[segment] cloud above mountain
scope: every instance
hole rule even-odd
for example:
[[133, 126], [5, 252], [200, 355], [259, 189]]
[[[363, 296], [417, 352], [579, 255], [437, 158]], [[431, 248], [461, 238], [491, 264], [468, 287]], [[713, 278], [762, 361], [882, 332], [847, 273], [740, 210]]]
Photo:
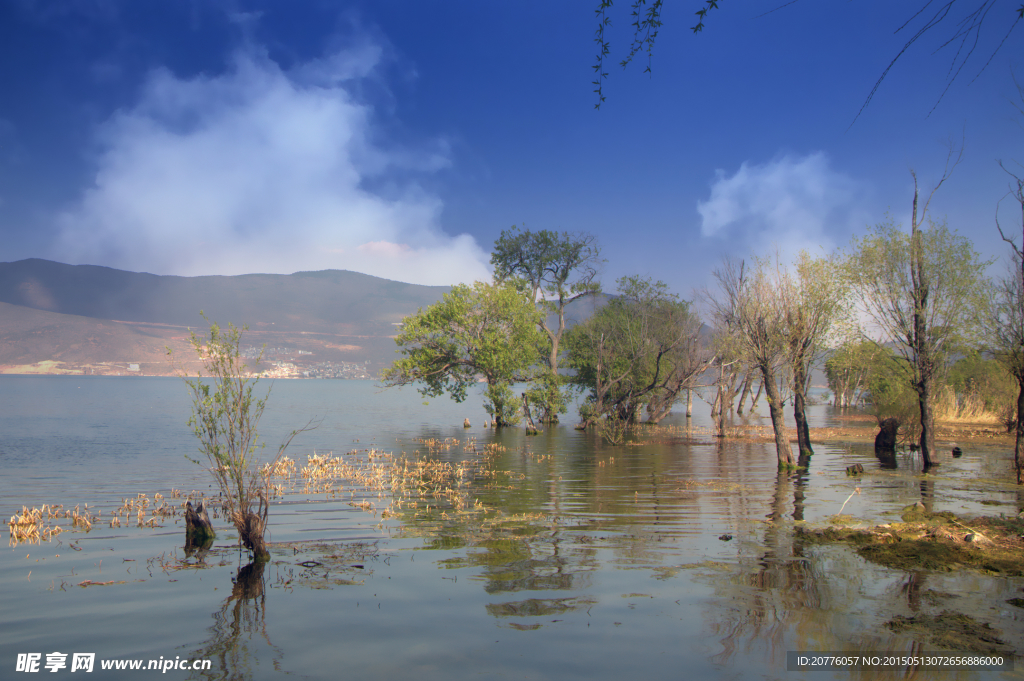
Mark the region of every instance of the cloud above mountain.
[[98, 130], [95, 178], [76, 203], [58, 216], [60, 234], [52, 258], [154, 273], [188, 275], [292, 272], [301, 270], [346, 269], [418, 284], [447, 284], [489, 277], [488, 256], [470, 235], [447, 235], [440, 226], [442, 202], [417, 181], [451, 164], [444, 140], [431, 140], [411, 149], [389, 143], [373, 107], [358, 97], [360, 81], [375, 76], [383, 49], [367, 42], [285, 70], [256, 47], [238, 51], [224, 73], [182, 78], [163, 68], [150, 73], [134, 105], [114, 113]]

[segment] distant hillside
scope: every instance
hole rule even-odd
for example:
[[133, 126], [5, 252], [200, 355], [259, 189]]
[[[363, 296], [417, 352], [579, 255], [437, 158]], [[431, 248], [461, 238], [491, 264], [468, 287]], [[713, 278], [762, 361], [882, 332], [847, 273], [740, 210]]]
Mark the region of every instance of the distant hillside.
[[255, 330], [273, 325], [295, 330], [352, 335], [388, 335], [403, 316], [439, 300], [448, 287], [431, 287], [402, 283], [348, 271], [332, 270], [281, 275], [263, 274], [191, 277], [161, 276], [86, 265], [75, 266], [37, 259], [0, 264], [0, 302], [53, 312], [100, 319], [194, 326], [203, 325], [198, 311], [221, 323], [246, 323]]
[[129, 363], [139, 364], [139, 373], [147, 375], [171, 373], [165, 347], [172, 346], [180, 357], [187, 359], [187, 332], [182, 328], [171, 334], [167, 328], [130, 325], [118, 322], [57, 313], [0, 303], [0, 373], [77, 373], [106, 374], [129, 373]]
[[[128, 363], [142, 364], [137, 371], [147, 374], [170, 374], [170, 367], [163, 355], [164, 344], [180, 349], [184, 359], [188, 328], [206, 328], [198, 311], [203, 310], [211, 321], [249, 325], [246, 343], [268, 346], [267, 360], [294, 364], [299, 368], [328, 363], [366, 366], [365, 372], [346, 367], [349, 375], [374, 374], [393, 359], [395, 325], [404, 317], [439, 300], [448, 287], [431, 287], [402, 283], [353, 272], [333, 270], [282, 275], [259, 274], [235, 276], [178, 277], [136, 273], [96, 266], [75, 266], [37, 259], [0, 264], [0, 339], [0, 371], [23, 373], [33, 369], [27, 366], [46, 361], [65, 362], [63, 369], [93, 373], [123, 373]], [[328, 366], [328, 375], [337, 375], [342, 369]]]
[[[299, 375], [359, 378], [376, 375], [396, 357], [393, 337], [402, 318], [438, 301], [450, 287], [430, 287], [403, 283], [348, 271], [332, 270], [281, 275], [263, 274], [194, 277], [162, 276], [87, 265], [74, 266], [38, 259], [0, 263], [0, 373], [58, 373], [167, 375], [173, 373], [164, 346], [173, 347], [177, 361], [189, 361], [188, 328], [201, 332], [207, 326], [198, 312], [221, 324], [249, 325], [243, 343], [257, 349], [265, 345], [263, 368], [273, 369], [278, 376]], [[575, 301], [567, 311], [567, 326], [576, 325], [609, 300], [604, 294]]]

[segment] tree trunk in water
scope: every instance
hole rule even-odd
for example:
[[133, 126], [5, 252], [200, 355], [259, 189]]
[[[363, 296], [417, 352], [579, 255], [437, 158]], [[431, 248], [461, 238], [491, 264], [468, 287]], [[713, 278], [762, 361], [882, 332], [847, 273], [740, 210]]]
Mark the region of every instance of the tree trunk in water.
[[797, 433], [798, 449], [801, 455], [808, 455], [813, 454], [813, 450], [811, 446], [809, 434], [809, 428], [805, 411], [805, 397], [802, 392], [794, 393], [794, 414]]
[[756, 393], [751, 405], [750, 411], [753, 412], [756, 408], [762, 394], [763, 388], [764, 386], [763, 381], [759, 385]]
[[[687, 389], [687, 396], [686, 417], [688, 418], [692, 417], [692, 407], [693, 403], [692, 398], [692, 390]], [[1024, 388], [1021, 389], [1024, 391]]]
[[934, 417], [931, 390], [931, 385], [926, 381], [920, 381], [916, 387], [918, 388], [921, 424], [921, 432], [919, 444], [925, 470], [937, 464], [933, 458], [935, 452]]
[[1024, 471], [1021, 470], [1024, 465], [1024, 439], [1024, 374], [1018, 377], [1020, 389], [1017, 400], [1017, 412], [1016, 435], [1014, 464], [1016, 476], [1017, 484], [1024, 484]]
[[813, 454], [809, 436], [809, 427], [807, 421], [805, 409], [805, 387], [807, 383], [806, 371], [803, 362], [799, 361], [794, 368], [793, 386], [794, 392], [793, 399], [795, 423], [797, 432], [798, 450], [801, 456]]
[[751, 390], [752, 377], [751, 372], [748, 371], [745, 377], [741, 390], [736, 412], [738, 416], [743, 414], [743, 406], [745, 401]]
[[531, 414], [527, 393], [525, 392], [521, 394], [526, 422], [526, 434], [528, 435], [541, 433], [539, 429], [535, 424]]
[[659, 397], [654, 398], [649, 402], [647, 407], [648, 415], [647, 423], [656, 425], [667, 416], [671, 412], [674, 400], [674, 396], [669, 396], [661, 398]]
[[717, 435], [720, 439], [725, 437], [725, 426], [726, 408], [720, 408], [717, 417]]
[[914, 360], [915, 380], [914, 387], [919, 397], [921, 424], [920, 449], [922, 453], [923, 465], [925, 470], [934, 465], [934, 418], [932, 400], [932, 378], [935, 373], [933, 352], [927, 322], [927, 314], [931, 283], [927, 278], [924, 260], [924, 251], [918, 219], [918, 195], [915, 175], [915, 190], [913, 204], [911, 242], [911, 272], [913, 304], [913, 324], [912, 347]]
[[250, 509], [243, 512], [237, 512], [232, 519], [238, 533], [242, 545], [253, 553], [254, 561], [258, 563], [270, 561], [270, 554], [264, 539], [266, 527], [266, 518]]
[[760, 368], [762, 375], [762, 386], [766, 394], [774, 432], [779, 468], [790, 467], [794, 464], [791, 448], [785, 436], [784, 427], [784, 418], [780, 396], [771, 367], [763, 364]]

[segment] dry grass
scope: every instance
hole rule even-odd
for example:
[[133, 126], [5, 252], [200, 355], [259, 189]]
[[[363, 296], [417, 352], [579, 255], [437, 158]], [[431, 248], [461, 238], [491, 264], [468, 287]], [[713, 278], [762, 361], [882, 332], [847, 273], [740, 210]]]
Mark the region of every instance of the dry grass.
[[934, 410], [935, 418], [939, 421], [951, 423], [996, 424], [1003, 422], [1001, 416], [996, 412], [986, 410], [985, 400], [978, 392], [972, 392], [958, 396], [953, 389], [947, 387], [940, 392], [935, 401]]

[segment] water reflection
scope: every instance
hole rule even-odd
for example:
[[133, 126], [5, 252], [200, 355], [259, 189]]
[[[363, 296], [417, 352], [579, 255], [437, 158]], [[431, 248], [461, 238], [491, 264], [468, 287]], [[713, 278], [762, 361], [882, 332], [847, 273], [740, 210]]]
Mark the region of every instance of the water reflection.
[[[929, 509], [980, 512], [1024, 508], [1024, 492], [993, 482], [1008, 469], [1009, 454], [993, 446], [989, 456], [972, 448], [922, 480], [916, 456], [898, 453], [890, 462], [877, 459], [870, 445], [822, 446], [794, 472], [778, 474], [771, 445], [758, 440], [720, 440], [702, 415], [642, 434], [627, 446], [611, 447], [589, 434], [558, 426], [529, 439], [518, 430], [463, 430], [461, 406], [424, 409], [415, 393], [406, 405], [388, 401], [372, 413], [374, 393], [366, 391], [343, 403], [347, 383], [285, 384], [274, 397], [289, 408], [281, 428], [330, 404], [342, 425], [313, 433], [295, 457], [320, 448], [351, 460], [376, 437], [378, 451], [414, 456], [427, 439], [458, 440], [451, 448], [419, 452], [422, 457], [452, 464], [441, 477], [409, 483], [431, 498], [405, 497], [391, 509], [389, 458], [378, 458], [380, 488], [345, 480], [336, 494], [299, 490], [282, 499], [271, 513], [276, 553], [273, 564], [238, 569], [229, 596], [219, 601], [234, 566], [209, 558], [205, 547], [190, 547], [185, 555], [209, 569], [149, 574], [135, 567], [139, 584], [60, 591], [60, 578], [75, 568], [124, 564], [127, 569], [178, 544], [179, 530], [94, 530], [78, 551], [45, 556], [34, 547], [0, 560], [10, 588], [3, 597], [4, 624], [20, 638], [3, 643], [5, 654], [52, 645], [130, 658], [153, 648], [143, 615], [126, 615], [140, 637], [123, 636], [126, 612], [161, 612], [162, 642], [213, 660], [216, 668], [195, 678], [266, 678], [287, 660], [290, 673], [303, 678], [329, 678], [342, 655], [352, 678], [555, 677], [605, 679], [633, 675], [653, 678], [750, 678], [784, 678], [786, 650], [920, 651], [912, 635], [884, 628], [897, 615], [932, 614], [954, 607], [1005, 631], [1006, 640], [1022, 640], [1022, 621], [1006, 600], [1020, 595], [1020, 582], [978, 574], [899, 572], [868, 563], [848, 547], [806, 544], [794, 526], [827, 522], [857, 485], [865, 490], [847, 505], [845, 514], [873, 523], [893, 521], [901, 508], [921, 500]], [[147, 415], [131, 414], [131, 426], [85, 458], [92, 467], [65, 472], [51, 458], [18, 456], [19, 474], [0, 481], [1, 497], [52, 502], [59, 490], [78, 488], [88, 502], [156, 491], [168, 480], [166, 461], [195, 446], [188, 440], [151, 453], [131, 439]], [[132, 610], [101, 600], [117, 588]], [[843, 469], [858, 462], [869, 471], [855, 480]], [[485, 468], [468, 466], [490, 445]], [[81, 614], [94, 618], [93, 631], [80, 631]], [[41, 608], [48, 617], [32, 620], [18, 614]], [[121, 461], [130, 461], [134, 478], [124, 481]], [[96, 569], [79, 577], [106, 581]], [[44, 589], [52, 577], [58, 582], [53, 595]]]
[[213, 545], [214, 538], [207, 538], [202, 541], [196, 541], [193, 535], [187, 534], [184, 549], [185, 556], [189, 559], [194, 559], [196, 563], [203, 564]]
[[208, 629], [209, 638], [205, 645], [192, 655], [192, 659], [208, 659], [214, 662], [210, 670], [193, 673], [192, 678], [227, 680], [253, 679], [264, 649], [270, 650], [274, 668], [278, 668], [283, 655], [282, 651], [271, 642], [267, 628], [265, 575], [266, 563], [258, 562], [242, 566], [232, 581], [231, 594], [224, 601], [219, 610], [213, 613], [214, 624]]

